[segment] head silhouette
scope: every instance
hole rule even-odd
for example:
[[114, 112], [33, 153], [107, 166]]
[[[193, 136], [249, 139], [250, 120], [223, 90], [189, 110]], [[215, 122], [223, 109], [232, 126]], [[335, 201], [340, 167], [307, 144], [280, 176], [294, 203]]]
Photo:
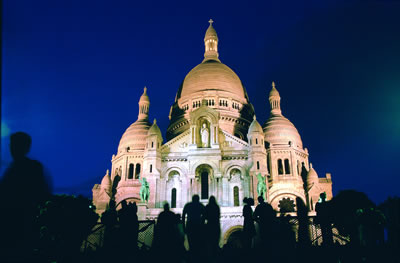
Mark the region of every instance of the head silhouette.
[[192, 198], [192, 202], [195, 203], [199, 203], [200, 198], [199, 197], [198, 195], [193, 195]]
[[254, 199], [252, 198], [247, 198], [247, 203], [251, 206], [255, 205], [254, 204]]
[[260, 203], [264, 203], [264, 198], [261, 196], [258, 197], [258, 202]]
[[165, 211], [169, 211], [170, 210], [169, 203], [167, 202], [165, 202], [163, 206], [164, 210]]
[[209, 200], [209, 204], [214, 204], [212, 205], [216, 204], [215, 205], [217, 204], [216, 199], [214, 196], [210, 196]]
[[248, 204], [250, 204], [248, 202], [248, 198], [246, 196], [243, 200], [243, 203]]
[[31, 146], [32, 141], [30, 136], [27, 134], [23, 132], [16, 132], [10, 136], [10, 151], [12, 156], [14, 160], [18, 160], [19, 159], [24, 158], [29, 151]]

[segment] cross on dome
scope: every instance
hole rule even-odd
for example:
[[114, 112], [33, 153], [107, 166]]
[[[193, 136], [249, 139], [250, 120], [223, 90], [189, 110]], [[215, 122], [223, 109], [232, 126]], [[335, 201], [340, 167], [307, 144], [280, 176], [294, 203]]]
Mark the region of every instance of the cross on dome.
[[211, 19], [208, 21], [210, 24], [211, 26], [214, 21]]

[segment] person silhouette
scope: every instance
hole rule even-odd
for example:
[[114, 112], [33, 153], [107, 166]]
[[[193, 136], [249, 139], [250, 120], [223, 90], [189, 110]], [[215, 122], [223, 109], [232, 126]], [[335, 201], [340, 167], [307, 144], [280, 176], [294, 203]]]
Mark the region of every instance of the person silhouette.
[[250, 249], [252, 246], [252, 240], [255, 235], [255, 228], [254, 223], [252, 206], [254, 205], [254, 201], [253, 198], [244, 198], [243, 203], [245, 203], [242, 214], [244, 218], [243, 232], [243, 247], [246, 249]]
[[[191, 203], [187, 203], [184, 207], [182, 215], [183, 226], [188, 238], [189, 245], [189, 249], [193, 252], [197, 252], [201, 248], [202, 236], [204, 228], [204, 216], [205, 210], [204, 205], [200, 203], [200, 199], [198, 195], [193, 195]], [[186, 214], [187, 216], [187, 222], [186, 219]]]
[[221, 232], [220, 225], [220, 209], [218, 205], [214, 196], [210, 196], [209, 201], [205, 208], [205, 215], [204, 215], [206, 222], [206, 233], [208, 240], [209, 251], [211, 256], [215, 256], [215, 253], [218, 251]]
[[112, 257], [110, 256], [117, 251], [118, 247], [118, 233], [117, 229], [118, 223], [118, 214], [116, 210], [116, 204], [115, 200], [111, 199], [109, 203], [108, 208], [102, 213], [101, 218], [101, 222], [104, 226], [105, 227], [104, 232], [104, 247], [108, 257]]
[[178, 219], [176, 214], [170, 210], [168, 202], [165, 202], [163, 208], [165, 209], [159, 214], [155, 231], [153, 246], [154, 253], [152, 253], [154, 257], [154, 261], [165, 260], [168, 256], [168, 260], [172, 262], [180, 262], [183, 250], [181, 238], [181, 234], [178, 226], [180, 217]]
[[269, 241], [271, 241], [274, 228], [274, 226], [273, 226], [276, 216], [276, 214], [271, 205], [265, 202], [263, 197], [259, 195], [258, 200], [258, 204], [254, 212], [254, 218], [257, 223], [258, 223], [259, 227], [261, 241], [263, 246], [269, 246]]
[[124, 248], [122, 252], [127, 252], [132, 253], [132, 248], [135, 252], [137, 249], [138, 227], [139, 227], [138, 220], [136, 203], [128, 203], [125, 199], [121, 203], [121, 208], [118, 212], [118, 216], [120, 228], [121, 243]]
[[330, 212], [330, 203], [326, 201], [326, 194], [327, 193], [324, 192], [320, 193], [320, 199], [318, 203], [316, 204], [315, 209], [317, 216], [316, 218], [318, 223], [320, 224], [322, 235], [323, 242], [323, 246], [325, 246], [329, 247], [333, 245], [333, 236], [331, 224]]
[[300, 247], [307, 247], [311, 245], [311, 242], [309, 229], [309, 225], [308, 210], [306, 205], [303, 200], [299, 197], [297, 197], [296, 200], [297, 213], [298, 221], [298, 243]]
[[[0, 181], [0, 211], [2, 211], [0, 218], [0, 247], [6, 252], [1, 255], [6, 258], [10, 255], [14, 258], [23, 257], [27, 262], [31, 254], [36, 240], [36, 234], [33, 223], [38, 212], [38, 205], [47, 200], [51, 194], [51, 189], [49, 184], [44, 175], [44, 170], [42, 164], [36, 160], [32, 160], [27, 157], [31, 147], [32, 141], [30, 136], [23, 132], [18, 132], [10, 135], [10, 150], [13, 161], [7, 169]], [[14, 191], [18, 186], [18, 194]]]

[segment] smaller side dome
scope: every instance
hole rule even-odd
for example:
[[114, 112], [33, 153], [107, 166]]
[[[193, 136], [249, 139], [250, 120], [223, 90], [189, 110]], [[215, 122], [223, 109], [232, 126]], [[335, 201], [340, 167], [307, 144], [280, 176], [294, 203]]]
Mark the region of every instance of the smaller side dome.
[[118, 153], [123, 152], [129, 147], [129, 150], [144, 150], [145, 148], [147, 134], [149, 129], [150, 129], [151, 123], [149, 123], [147, 119], [143, 119], [145, 120], [138, 120], [129, 126], [122, 136], [121, 140], [120, 141], [118, 149]]
[[106, 191], [108, 193], [110, 191], [112, 183], [111, 180], [109, 173], [109, 170], [107, 169], [106, 173], [101, 182], [101, 189]]
[[156, 122], [156, 119], [154, 119], [153, 124], [150, 128], [148, 132], [148, 136], [153, 135], [157, 135], [157, 136], [162, 138], [162, 135], [160, 130]]
[[307, 184], [310, 189], [313, 185], [313, 184], [318, 183], [318, 175], [313, 167], [311, 163], [310, 164], [310, 168], [307, 174]]
[[248, 132], [249, 134], [252, 133], [259, 132], [257, 133], [263, 134], [263, 130], [261, 126], [257, 120], [256, 121], [256, 116], [254, 115], [252, 123], [250, 124]]

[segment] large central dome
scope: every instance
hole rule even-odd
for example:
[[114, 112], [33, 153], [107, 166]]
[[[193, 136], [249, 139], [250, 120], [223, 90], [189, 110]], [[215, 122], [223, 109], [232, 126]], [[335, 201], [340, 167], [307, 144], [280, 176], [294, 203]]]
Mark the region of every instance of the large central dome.
[[174, 138], [189, 128], [190, 113], [200, 107], [203, 101], [205, 101], [206, 106], [218, 111], [220, 115], [219, 127], [223, 130], [233, 135], [245, 140], [249, 125], [252, 121], [254, 113], [254, 109], [250, 103], [245, 89], [236, 73], [226, 65], [221, 62], [219, 58], [218, 47], [218, 37], [210, 19], [210, 24], [206, 32], [204, 39], [205, 51], [203, 61], [189, 72], [186, 76], [177, 94], [175, 102], [172, 106], [170, 112], [170, 124], [167, 130], [167, 140]]
[[243, 103], [246, 102], [244, 88], [239, 78], [234, 71], [224, 64], [216, 60], [206, 60], [191, 70], [187, 75], [184, 80], [180, 94], [178, 94], [178, 98], [183, 98], [195, 95], [195, 93], [200, 93], [206, 91], [216, 91], [220, 95], [233, 98]]

